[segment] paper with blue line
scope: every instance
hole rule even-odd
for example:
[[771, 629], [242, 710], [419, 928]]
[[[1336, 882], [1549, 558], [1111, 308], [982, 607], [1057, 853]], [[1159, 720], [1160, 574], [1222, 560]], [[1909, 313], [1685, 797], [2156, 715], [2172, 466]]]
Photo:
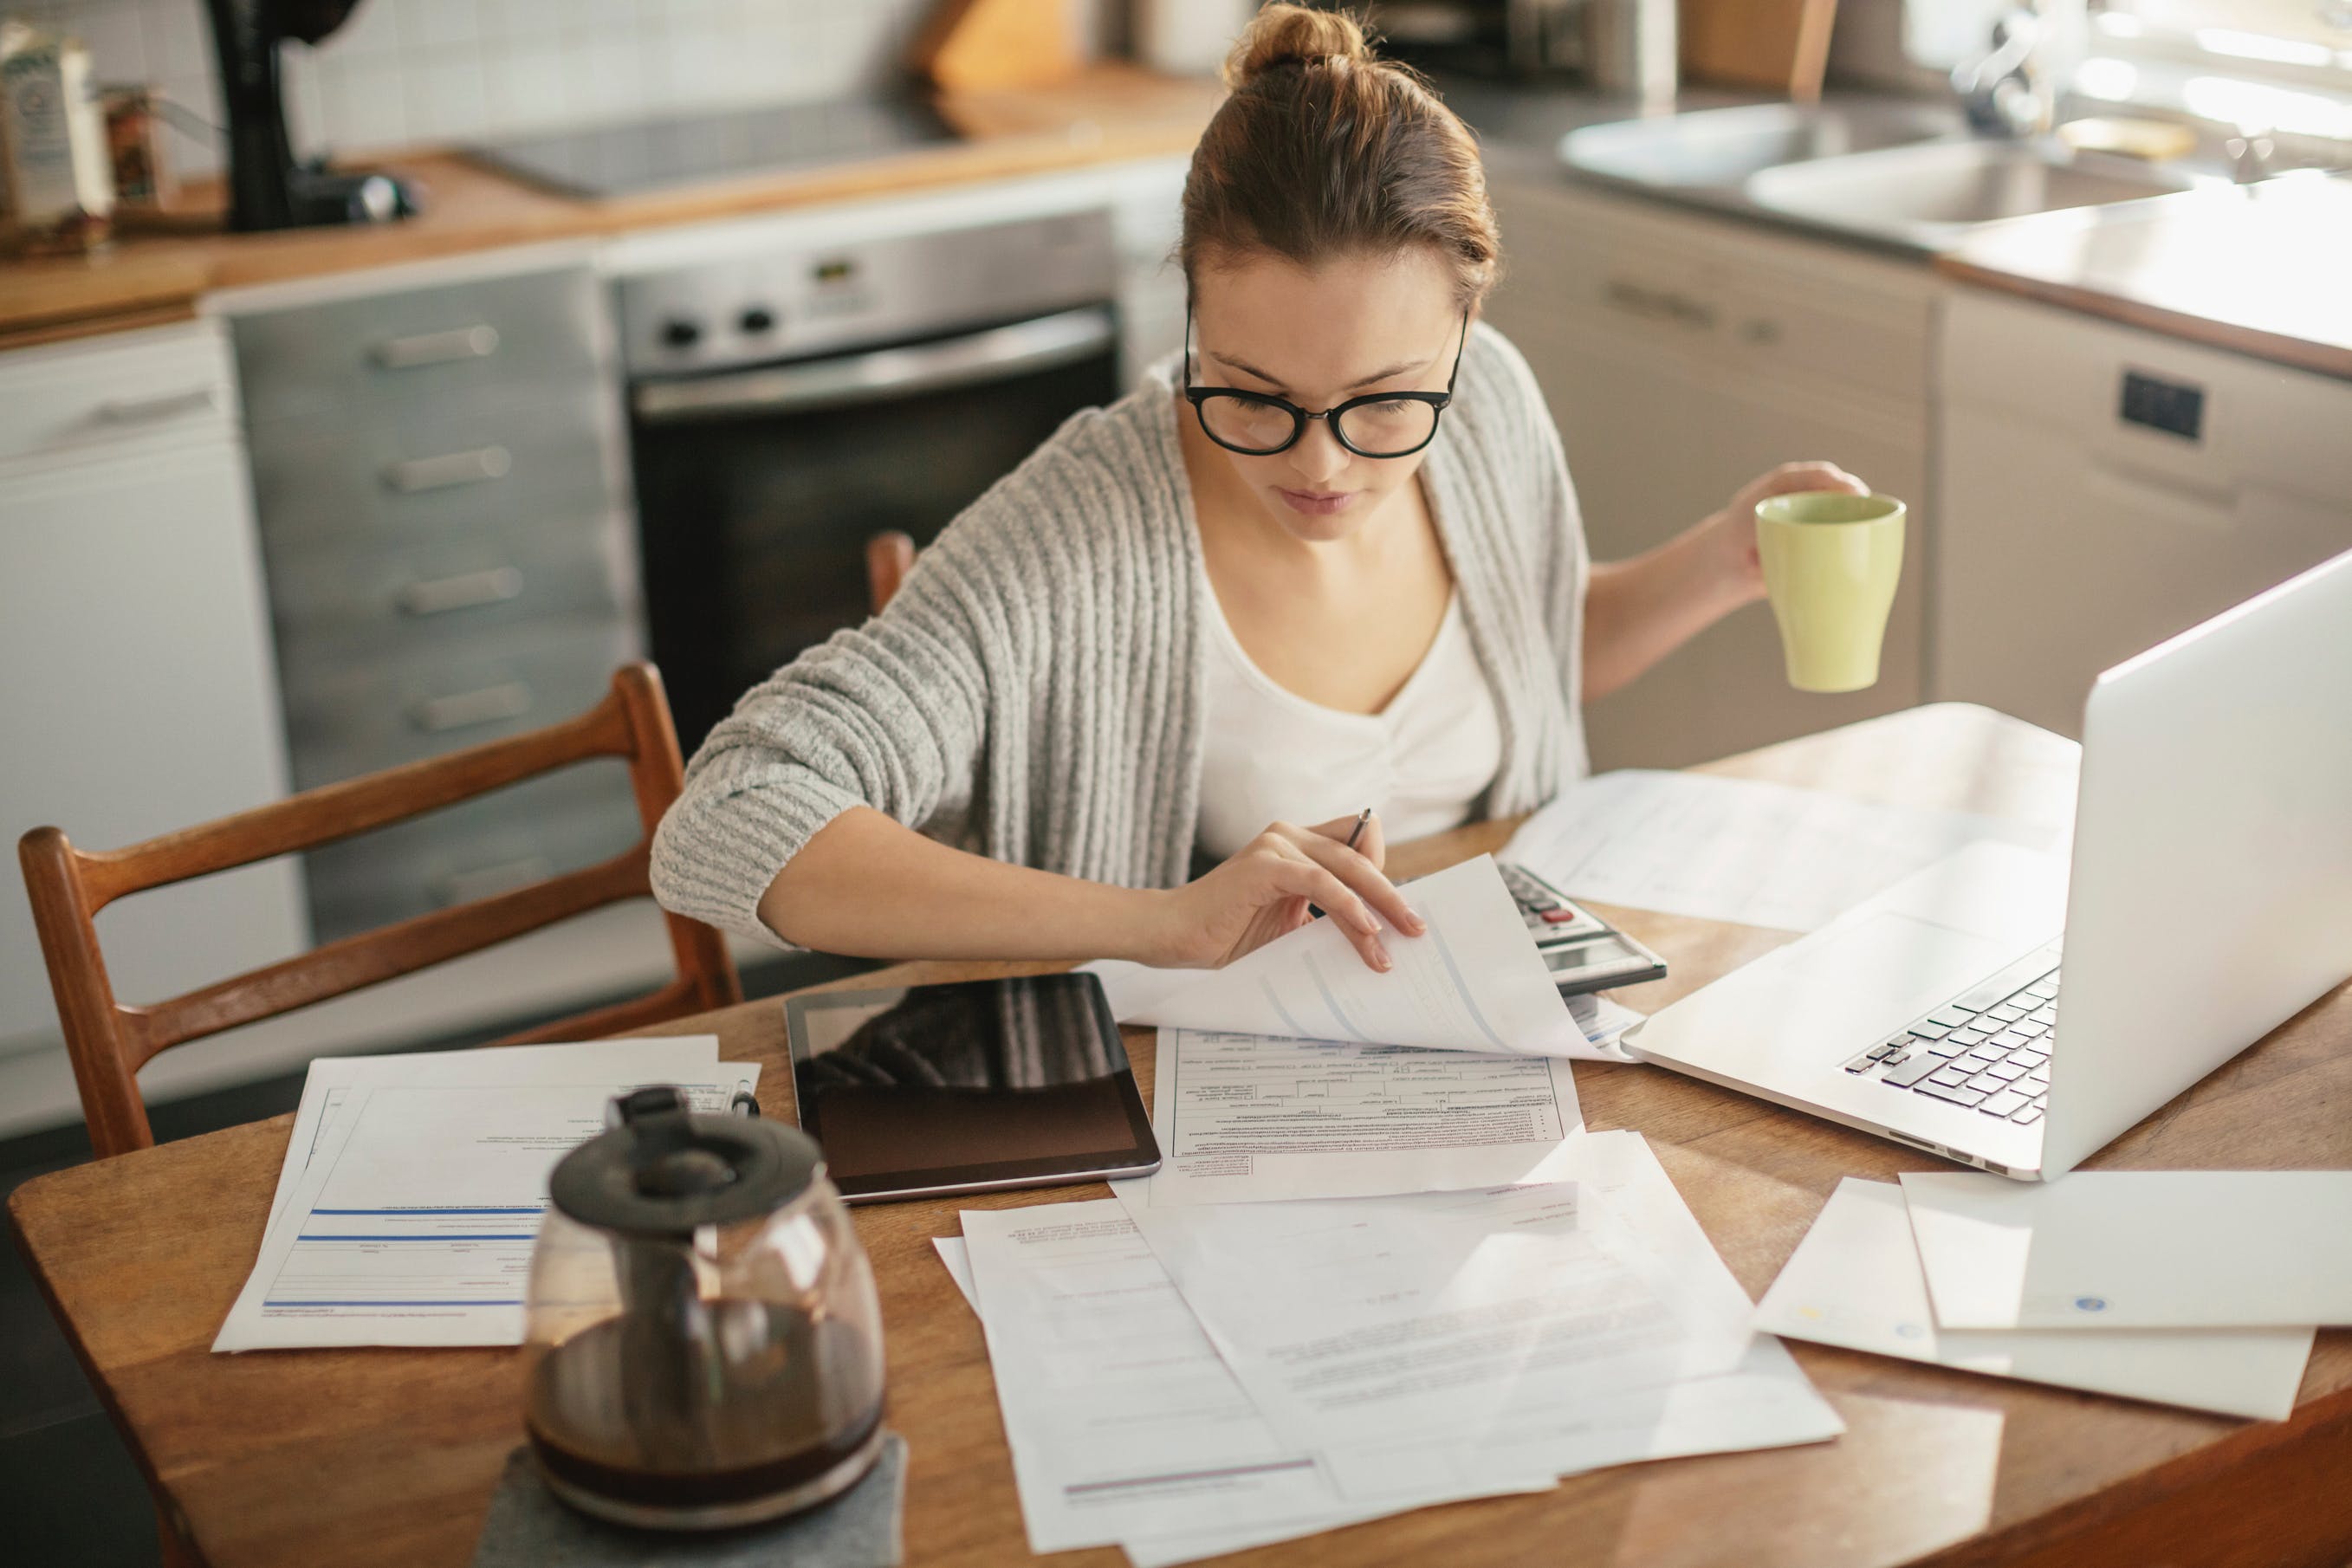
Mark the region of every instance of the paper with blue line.
[[583, 1053], [580, 1066], [553, 1075], [574, 1080], [498, 1083], [409, 1081], [352, 1084], [315, 1140], [289, 1153], [302, 1162], [299, 1178], [263, 1242], [257, 1263], [212, 1347], [216, 1352], [298, 1347], [504, 1345], [520, 1343], [530, 1255], [546, 1205], [549, 1174], [564, 1152], [604, 1130], [606, 1103], [639, 1081], [677, 1082], [698, 1110], [723, 1111], [739, 1089], [756, 1089], [759, 1065], [707, 1062], [682, 1073], [678, 1058], [646, 1042], [646, 1073], [631, 1072], [606, 1053]]

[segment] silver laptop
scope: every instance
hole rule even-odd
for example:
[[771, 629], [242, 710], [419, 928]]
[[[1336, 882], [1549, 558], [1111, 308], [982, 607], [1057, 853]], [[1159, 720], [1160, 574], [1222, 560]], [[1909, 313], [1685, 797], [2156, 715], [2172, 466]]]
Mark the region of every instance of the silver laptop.
[[1979, 843], [1893, 887], [1820, 930], [1661, 1011], [1626, 1041], [1640, 1058], [2019, 1179], [2062, 1174], [2352, 973], [2352, 552], [2306, 573], [2101, 675], [2088, 699], [2071, 863], [2004, 844]]

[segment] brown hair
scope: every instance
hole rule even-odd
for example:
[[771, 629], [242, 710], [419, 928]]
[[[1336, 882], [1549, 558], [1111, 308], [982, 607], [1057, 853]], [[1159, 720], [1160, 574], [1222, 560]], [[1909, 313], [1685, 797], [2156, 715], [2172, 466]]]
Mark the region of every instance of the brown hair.
[[1267, 251], [1304, 265], [1332, 256], [1423, 244], [1435, 247], [1454, 272], [1459, 304], [1474, 307], [1493, 286], [1500, 268], [1499, 238], [1475, 139], [1460, 119], [1410, 68], [1376, 58], [1359, 22], [1348, 15], [1275, 3], [1258, 13], [1236, 42], [1223, 72], [1232, 93], [1213, 115], [1195, 151], [1183, 193], [1181, 258], [1189, 286], [1213, 255]]

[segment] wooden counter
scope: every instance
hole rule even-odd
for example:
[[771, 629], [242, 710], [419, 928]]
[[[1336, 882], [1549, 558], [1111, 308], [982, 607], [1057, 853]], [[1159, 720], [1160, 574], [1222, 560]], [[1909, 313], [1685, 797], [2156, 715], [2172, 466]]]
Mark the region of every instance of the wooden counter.
[[204, 292], [530, 243], [604, 235], [940, 186], [1189, 153], [1223, 90], [1212, 81], [1159, 76], [1125, 66], [1104, 63], [1054, 89], [950, 95], [939, 106], [964, 141], [836, 166], [804, 169], [596, 201], [565, 196], [512, 178], [451, 149], [432, 149], [354, 160], [352, 166], [383, 169], [416, 182], [426, 209], [416, 218], [378, 226], [308, 228], [250, 236], [222, 233], [217, 184], [192, 189], [187, 206], [160, 218], [133, 219], [109, 251], [92, 258], [0, 261], [0, 347], [185, 316]]
[[2210, 346], [2329, 375], [2352, 379], [2352, 179], [2294, 175], [2252, 186], [2193, 191], [2118, 205], [2042, 214], [1993, 226], [1937, 258], [1937, 270], [1956, 279], [2014, 293]]

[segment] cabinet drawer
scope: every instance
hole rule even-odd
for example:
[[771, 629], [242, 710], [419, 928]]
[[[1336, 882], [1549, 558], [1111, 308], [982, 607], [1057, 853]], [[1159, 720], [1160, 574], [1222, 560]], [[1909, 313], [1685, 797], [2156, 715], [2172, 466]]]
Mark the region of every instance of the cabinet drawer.
[[627, 849], [643, 834], [625, 768], [618, 761], [583, 764], [315, 851], [306, 857], [314, 926], [321, 942], [374, 928], [591, 865]]
[[341, 663], [303, 665], [283, 658], [286, 712], [296, 787], [306, 788], [517, 733], [572, 716], [602, 699], [616, 666], [640, 654], [636, 632], [616, 616], [557, 618], [460, 641], [442, 642], [400, 659], [360, 666]]
[[499, 401], [522, 384], [593, 381], [605, 362], [608, 335], [600, 290], [584, 267], [537, 271], [240, 316], [233, 324], [238, 367], [245, 386], [247, 420], [255, 426], [329, 409], [371, 413], [421, 403], [480, 405]]
[[332, 415], [284, 421], [252, 432], [257, 506], [272, 567], [297, 555], [323, 551], [337, 553], [519, 525], [604, 518], [616, 508], [619, 490], [606, 461], [597, 390], [574, 387], [487, 412], [415, 406], [358, 422]]
[[171, 445], [226, 443], [235, 440], [236, 396], [228, 349], [217, 322], [202, 321], [0, 353], [0, 464], [49, 458], [107, 459]]
[[1734, 219], [1705, 216], [1565, 185], [1510, 183], [1496, 191], [1514, 261], [1496, 300], [1495, 320], [1511, 332], [1538, 321], [1607, 333], [1650, 353], [1675, 356], [1732, 374], [1787, 378], [1811, 387], [1896, 397], [1916, 410], [1926, 406], [1936, 284], [1925, 267], [1860, 254], [1853, 247], [1784, 235]]
[[456, 536], [346, 555], [315, 551], [281, 562], [270, 583], [277, 635], [289, 664], [315, 669], [364, 659], [400, 658], [404, 652], [555, 616], [594, 617], [632, 612], [637, 599], [618, 517], [592, 527], [543, 526]]

